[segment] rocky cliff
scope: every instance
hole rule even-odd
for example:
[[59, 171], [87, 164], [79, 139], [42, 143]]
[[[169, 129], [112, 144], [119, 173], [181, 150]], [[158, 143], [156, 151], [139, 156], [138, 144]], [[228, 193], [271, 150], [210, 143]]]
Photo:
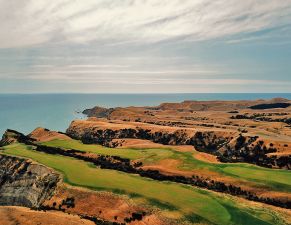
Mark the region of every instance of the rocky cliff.
[[256, 164], [265, 167], [291, 169], [291, 158], [289, 155], [285, 156], [267, 155], [278, 150], [273, 146], [268, 146], [257, 136], [253, 136], [243, 135], [237, 132], [214, 131], [204, 130], [199, 131], [195, 129], [172, 128], [161, 126], [151, 126], [140, 123], [129, 123], [126, 128], [121, 124], [110, 122], [107, 123], [103, 121], [94, 120], [92, 121], [73, 121], [67, 130], [67, 134], [73, 138], [81, 140], [84, 143], [95, 143], [104, 145], [112, 148], [112, 139], [133, 138], [149, 140], [158, 143], [168, 145], [192, 145], [199, 151], [206, 152], [218, 156], [218, 159], [223, 162], [246, 162]]
[[35, 164], [28, 160], [10, 156], [0, 155], [0, 205], [23, 206], [34, 208], [38, 208], [42, 204], [44, 200], [50, 197], [54, 191], [60, 178], [58, 174], [54, 173], [51, 169], [45, 168], [47, 167], [41, 165]]
[[195, 129], [180, 128], [152, 125], [141, 123], [134, 123], [134, 122], [126, 124], [109, 121], [101, 121], [93, 119], [94, 120], [77, 120], [72, 122], [66, 132], [72, 138], [81, 140], [85, 143], [95, 143], [105, 145], [107, 146], [113, 139], [128, 138], [132, 138], [150, 140], [157, 143], [172, 145], [193, 145], [200, 150], [211, 151], [217, 151], [221, 146], [221, 144], [228, 142], [232, 135], [237, 135], [237, 132], [212, 131], [206, 131], [200, 132]]

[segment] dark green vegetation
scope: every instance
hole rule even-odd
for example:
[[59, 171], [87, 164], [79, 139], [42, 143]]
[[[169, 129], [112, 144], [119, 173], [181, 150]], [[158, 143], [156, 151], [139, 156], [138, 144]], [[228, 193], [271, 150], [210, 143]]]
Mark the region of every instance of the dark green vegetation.
[[289, 103], [274, 103], [270, 104], [260, 104], [252, 106], [251, 106], [248, 108], [255, 109], [265, 109], [280, 108], [286, 108], [290, 106], [291, 104]]
[[[4, 147], [4, 154], [26, 157], [55, 169], [64, 175], [64, 181], [72, 185], [81, 186], [96, 190], [103, 190], [112, 191], [116, 193], [126, 194], [135, 199], [145, 199], [148, 203], [156, 206], [173, 214], [179, 214], [182, 220], [186, 220], [192, 222], [201, 222], [213, 224], [284, 224], [279, 216], [273, 211], [239, 203], [235, 197], [227, 197], [223, 195], [185, 185], [168, 182], [161, 182], [113, 170], [99, 169], [88, 163], [68, 157], [57, 155], [52, 155], [35, 151], [29, 146], [21, 144], [15, 144]], [[290, 185], [289, 174], [274, 170], [262, 169], [254, 166], [250, 166], [243, 164], [214, 164], [202, 162], [194, 158], [187, 153], [182, 153], [169, 149], [110, 149], [92, 145], [84, 145], [76, 141], [53, 141], [45, 144], [55, 146], [63, 144], [62, 147], [78, 149], [93, 152], [100, 154], [117, 155], [134, 159], [146, 159], [150, 156], [154, 161], [158, 161], [163, 158], [173, 158], [177, 157], [185, 163], [180, 167], [185, 169], [198, 168], [219, 169], [220, 173], [231, 174], [235, 177], [239, 176], [243, 173], [249, 173], [258, 171], [257, 176], [266, 175], [270, 176], [272, 181], [282, 184]], [[246, 179], [264, 179], [256, 177], [256, 174], [245, 174]], [[274, 174], [272, 178], [271, 174], [272, 170]], [[238, 168], [242, 168], [241, 172]], [[278, 172], [278, 176], [274, 175]]]

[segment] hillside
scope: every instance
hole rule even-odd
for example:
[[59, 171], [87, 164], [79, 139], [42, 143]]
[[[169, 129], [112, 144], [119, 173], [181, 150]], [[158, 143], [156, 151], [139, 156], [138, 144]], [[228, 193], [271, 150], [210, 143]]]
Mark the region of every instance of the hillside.
[[[291, 150], [290, 107], [285, 107], [289, 100], [283, 99], [273, 99], [268, 101], [204, 102], [186, 101], [182, 103], [162, 104], [157, 107], [133, 107], [108, 109], [97, 107], [85, 112], [93, 116], [85, 120], [76, 120], [72, 122], [65, 133], [54, 131], [38, 127], [28, 135], [12, 130], [7, 130], [1, 141], [0, 156], [1, 162], [0, 175], [0, 205], [23, 206], [31, 208], [34, 220], [38, 221], [45, 210], [59, 218], [62, 224], [66, 221], [87, 223], [120, 225], [127, 224], [135, 225], [202, 224], [284, 224], [291, 224], [291, 182], [290, 164]], [[15, 208], [14, 212], [5, 207], [0, 209], [0, 213], [16, 218], [20, 221], [19, 213], [27, 215], [27, 208]], [[255, 106], [260, 109], [251, 109]], [[268, 109], [262, 109], [269, 105]]]

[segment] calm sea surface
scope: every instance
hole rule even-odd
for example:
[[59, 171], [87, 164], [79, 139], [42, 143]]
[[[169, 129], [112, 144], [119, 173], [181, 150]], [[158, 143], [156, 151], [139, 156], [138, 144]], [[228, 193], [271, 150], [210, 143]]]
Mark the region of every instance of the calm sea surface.
[[291, 99], [291, 93], [285, 94], [267, 93], [269, 94], [250, 94], [252, 93], [244, 94], [223, 94], [225, 93], [213, 94], [195, 93], [193, 94], [24, 94], [0, 94], [0, 136], [8, 128], [17, 130], [26, 134], [30, 132], [35, 128], [39, 126], [54, 130], [65, 131], [73, 119], [80, 118], [84, 118], [80, 111], [97, 105], [105, 107], [128, 106], [154, 106], [164, 102], [180, 102], [186, 100], [238, 100], [261, 99], [267, 99], [275, 97], [282, 97]]

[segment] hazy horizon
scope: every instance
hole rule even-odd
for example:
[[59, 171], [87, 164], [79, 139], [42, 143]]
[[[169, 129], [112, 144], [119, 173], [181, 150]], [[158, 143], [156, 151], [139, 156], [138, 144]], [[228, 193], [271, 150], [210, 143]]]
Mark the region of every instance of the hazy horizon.
[[281, 1], [271, 0], [221, 1], [199, 0], [171, 1], [159, 0], [136, 1], [128, 0], [121, 1], [105, 0], [72, 1], [60, 0], [49, 2], [43, 0], [35, 1], [0, 0], [0, 93], [291, 93], [291, 69], [290, 65], [291, 47], [291, 0]]
[[158, 94], [162, 95], [189, 94], [278, 94], [277, 98], [278, 97], [282, 97], [279, 95], [287, 94], [291, 94], [291, 92], [134, 92], [106, 92], [0, 92], [0, 95], [35, 95], [39, 94], [48, 95], [56, 95], [60, 94], [69, 95], [75, 95], [73, 94], [79, 95], [83, 95], [81, 94], [88, 95], [103, 95], [101, 94], [107, 95], [111, 95], [109, 94], [115, 95], [119, 94], [124, 95], [154, 95]]

